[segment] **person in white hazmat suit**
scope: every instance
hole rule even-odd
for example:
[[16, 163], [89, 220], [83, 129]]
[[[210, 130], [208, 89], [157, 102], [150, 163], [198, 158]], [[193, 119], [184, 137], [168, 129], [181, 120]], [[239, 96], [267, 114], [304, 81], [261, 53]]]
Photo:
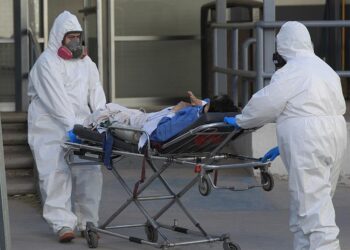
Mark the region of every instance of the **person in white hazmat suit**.
[[294, 21], [285, 23], [281, 28], [277, 36], [277, 51], [287, 63], [275, 72], [269, 85], [254, 94], [239, 116], [225, 118], [226, 122], [236, 127], [247, 128], [258, 127], [270, 122], [276, 122], [276, 127], [278, 147], [273, 149], [266, 154], [263, 158], [272, 160], [280, 154], [289, 174], [290, 208], [290, 229], [294, 236], [294, 250], [336, 250], [340, 249], [338, 237], [339, 229], [335, 222], [335, 213], [332, 201], [340, 171], [341, 164], [347, 145], [347, 133], [344, 115], [346, 108], [339, 77], [326, 63], [314, 54], [312, 42], [308, 30], [303, 24]]
[[67, 11], [63, 11], [55, 20], [49, 36], [48, 46], [38, 59], [30, 72], [28, 94], [31, 100], [28, 111], [28, 141], [33, 153], [39, 175], [40, 190], [43, 198], [43, 216], [58, 236], [60, 242], [69, 242], [75, 237], [74, 230], [76, 228], [83, 233], [87, 220], [97, 225], [98, 219], [98, 212], [102, 187], [102, 177], [100, 166], [77, 166], [70, 169], [64, 159], [61, 144], [67, 140], [67, 132], [73, 129], [74, 124], [81, 124], [95, 110], [105, 108], [106, 100], [102, 86], [100, 82], [97, 67], [85, 52], [81, 42], [82, 29], [76, 17]]

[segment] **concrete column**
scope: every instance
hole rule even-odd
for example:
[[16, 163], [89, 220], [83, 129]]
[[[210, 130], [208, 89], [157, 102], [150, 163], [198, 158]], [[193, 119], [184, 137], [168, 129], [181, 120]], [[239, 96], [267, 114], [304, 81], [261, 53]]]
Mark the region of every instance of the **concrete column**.
[[1, 113], [0, 115], [0, 193], [1, 199], [0, 214], [0, 249], [3, 250], [10, 250], [11, 248], [10, 230], [9, 223], [9, 215], [8, 210], [7, 193], [6, 180], [5, 165], [4, 160], [3, 139], [2, 134], [1, 117]]
[[[214, 31], [214, 44], [213, 48], [214, 62], [214, 66], [223, 68], [227, 68], [227, 31], [224, 29], [220, 29], [216, 28]], [[227, 94], [227, 75], [222, 73], [215, 72], [214, 77], [214, 95]], [[216, 23], [226, 23], [226, 0], [216, 0]]]

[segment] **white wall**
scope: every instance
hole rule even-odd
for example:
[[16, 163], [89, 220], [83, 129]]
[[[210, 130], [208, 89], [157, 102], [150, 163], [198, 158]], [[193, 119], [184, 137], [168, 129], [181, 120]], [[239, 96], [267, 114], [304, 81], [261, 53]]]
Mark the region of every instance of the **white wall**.
[[[231, 143], [229, 146], [228, 150], [244, 155], [253, 157], [258, 158], [262, 157], [267, 151], [277, 145], [275, 130], [275, 123], [270, 123], [255, 131], [251, 133], [244, 135]], [[348, 135], [348, 145], [345, 157], [342, 166], [342, 171], [339, 180], [339, 184], [344, 184], [350, 186], [350, 123], [347, 123]], [[280, 156], [273, 161], [270, 171], [273, 175], [283, 179], [287, 179], [288, 174], [284, 165], [282, 162]]]

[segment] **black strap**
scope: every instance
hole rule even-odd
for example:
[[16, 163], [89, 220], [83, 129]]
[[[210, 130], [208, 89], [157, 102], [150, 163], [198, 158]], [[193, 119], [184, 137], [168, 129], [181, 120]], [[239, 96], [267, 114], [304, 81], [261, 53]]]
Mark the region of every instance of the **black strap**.
[[136, 197], [138, 192], [139, 185], [144, 182], [144, 181], [146, 178], [146, 161], [148, 157], [148, 151], [146, 148], [144, 155], [142, 163], [141, 173], [140, 180], [135, 183], [133, 191], [133, 197]]
[[111, 154], [112, 156], [113, 142], [114, 140], [112, 134], [111, 134], [108, 129], [104, 134], [105, 134], [103, 140], [103, 162], [107, 169], [111, 170], [112, 168], [112, 159]]

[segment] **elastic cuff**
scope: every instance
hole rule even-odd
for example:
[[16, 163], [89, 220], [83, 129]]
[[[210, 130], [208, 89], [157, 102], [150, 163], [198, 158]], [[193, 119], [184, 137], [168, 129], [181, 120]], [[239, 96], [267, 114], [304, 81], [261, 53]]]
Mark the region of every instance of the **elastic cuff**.
[[208, 98], [205, 99], [200, 102], [202, 102], [202, 106], [204, 106], [208, 104], [209, 102], [210, 104], [210, 99]]

